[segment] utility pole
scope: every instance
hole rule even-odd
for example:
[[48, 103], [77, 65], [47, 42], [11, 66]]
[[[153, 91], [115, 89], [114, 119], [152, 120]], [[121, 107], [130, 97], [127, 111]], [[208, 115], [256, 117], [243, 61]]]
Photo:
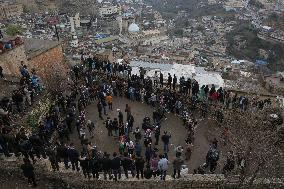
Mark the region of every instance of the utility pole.
[[58, 30], [56, 25], [54, 25], [55, 29], [56, 36], [58, 41], [60, 41]]

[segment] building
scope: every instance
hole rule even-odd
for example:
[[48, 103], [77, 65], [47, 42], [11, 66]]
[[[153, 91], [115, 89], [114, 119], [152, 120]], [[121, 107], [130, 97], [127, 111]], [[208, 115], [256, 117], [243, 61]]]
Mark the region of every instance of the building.
[[128, 33], [129, 31], [128, 37], [129, 39], [131, 44], [135, 46], [136, 45], [149, 46], [161, 43], [163, 41], [167, 40], [168, 38], [168, 36], [162, 33], [158, 30], [148, 30], [140, 31], [140, 29], [138, 25], [134, 23], [133, 23], [129, 26]]
[[64, 62], [64, 58], [62, 48], [60, 43], [56, 41], [45, 40], [37, 39], [24, 39], [23, 42], [4, 52], [0, 54], [0, 65], [3, 68], [4, 74], [17, 77], [20, 76], [19, 68], [22, 61], [27, 66], [29, 70], [35, 69], [37, 73], [41, 78], [45, 78], [56, 71], [61, 71], [61, 74], [66, 74], [67, 70], [67, 66]]
[[137, 24], [133, 23], [129, 25], [128, 30], [129, 33], [132, 34], [138, 33], [140, 30], [139, 26]]
[[248, 4], [248, 0], [231, 0], [227, 1], [224, 5], [224, 9], [225, 7], [226, 11], [234, 10], [238, 10], [241, 9], [246, 8]]
[[100, 8], [99, 9], [99, 15], [102, 17], [108, 17], [119, 13], [119, 10], [117, 6], [104, 6]]
[[155, 71], [160, 72], [162, 72], [164, 76], [164, 80], [166, 81], [169, 73], [173, 76], [174, 74], [179, 78], [183, 76], [187, 79], [187, 78], [191, 78], [197, 80], [201, 87], [203, 85], [207, 85], [211, 86], [213, 83], [217, 88], [222, 87], [224, 87], [224, 81], [219, 73], [215, 72], [208, 72], [202, 67], [198, 67], [193, 65], [175, 64], [168, 64], [158, 63], [139, 61], [130, 61], [130, 65], [132, 68], [132, 73], [135, 74], [139, 75], [140, 66], [141, 67], [142, 67], [146, 70], [146, 74], [145, 75], [151, 77], [149, 78], [153, 78]]
[[23, 8], [22, 4], [20, 4], [4, 2], [5, 3], [0, 3], [0, 20], [7, 19], [11, 17], [18, 16], [20, 16], [23, 12]]

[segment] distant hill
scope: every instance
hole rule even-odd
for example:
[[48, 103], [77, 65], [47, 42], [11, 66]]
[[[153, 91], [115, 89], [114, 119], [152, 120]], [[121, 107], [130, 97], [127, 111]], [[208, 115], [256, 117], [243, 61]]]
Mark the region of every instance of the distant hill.
[[[247, 59], [254, 62], [258, 59], [266, 59], [269, 63], [268, 67], [274, 72], [279, 71], [284, 71], [284, 44], [268, 41], [261, 39], [257, 36], [257, 30], [248, 23], [240, 23], [232, 32], [228, 33], [226, 37], [228, 41], [228, 45], [227, 49], [227, 53], [239, 59]], [[263, 54], [267, 54], [267, 58], [260, 52], [266, 52]]]
[[280, 14], [275, 13], [271, 13], [268, 17], [268, 18], [264, 20], [264, 24], [270, 26], [275, 29], [277, 29], [284, 30], [284, 12]]
[[198, 17], [210, 15], [215, 16], [221, 16], [227, 19], [231, 19], [234, 17], [234, 13], [226, 11], [221, 4], [209, 5], [207, 0], [145, 0], [145, 2], [153, 6], [154, 9], [158, 11], [162, 14], [164, 18], [172, 19], [176, 17], [179, 11], [184, 11], [188, 14], [189, 18], [198, 18]]
[[59, 12], [64, 13], [74, 14], [79, 13], [82, 15], [92, 15], [97, 13], [99, 11], [96, 9], [97, 1], [95, 0], [56, 0], [56, 3], [59, 10]]

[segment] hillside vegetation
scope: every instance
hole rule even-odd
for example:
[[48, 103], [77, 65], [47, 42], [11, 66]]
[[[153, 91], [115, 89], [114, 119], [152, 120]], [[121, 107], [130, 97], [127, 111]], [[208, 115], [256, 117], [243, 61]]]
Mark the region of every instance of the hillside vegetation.
[[[261, 39], [257, 35], [257, 30], [248, 23], [242, 23], [237, 26], [234, 30], [227, 35], [228, 44], [227, 51], [229, 54], [239, 59], [247, 59], [254, 62], [258, 59], [266, 59], [269, 64], [268, 67], [273, 71], [284, 71], [284, 44], [271, 42]], [[266, 52], [269, 56], [266, 58], [260, 53], [261, 50]]]

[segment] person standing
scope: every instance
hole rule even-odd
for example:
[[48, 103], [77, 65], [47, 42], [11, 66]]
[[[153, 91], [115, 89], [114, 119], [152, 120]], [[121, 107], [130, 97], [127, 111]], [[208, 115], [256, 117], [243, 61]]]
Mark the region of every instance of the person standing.
[[144, 171], [143, 173], [145, 161], [142, 156], [137, 155], [136, 162], [135, 160], [136, 171], [137, 175], [136, 176], [139, 181], [140, 176], [139, 178], [140, 173], [141, 175], [142, 180], [144, 177]]
[[113, 179], [112, 178], [111, 173], [112, 164], [112, 160], [110, 159], [110, 155], [105, 152], [104, 151], [104, 156], [102, 160], [102, 167], [104, 178], [104, 180], [107, 180], [107, 173], [109, 176], [109, 180]]
[[120, 136], [118, 135], [119, 125], [117, 118], [114, 118], [113, 122], [112, 123], [112, 127], [114, 131], [115, 135], [115, 137], [116, 137]]
[[56, 155], [57, 153], [57, 161], [58, 159], [61, 163], [62, 158], [65, 166], [65, 169], [69, 169], [68, 160], [68, 149], [65, 144], [63, 144], [59, 143], [56, 149], [57, 150]]
[[54, 172], [55, 171], [59, 171], [59, 167], [56, 151], [56, 147], [53, 147], [51, 146], [47, 148], [46, 151], [46, 155], [47, 155], [50, 162], [51, 166]]
[[220, 153], [218, 149], [217, 150], [217, 145], [213, 143], [210, 146], [210, 148], [208, 152], [207, 151], [206, 160], [205, 168], [209, 167], [211, 173], [214, 173], [215, 169], [216, 170], [218, 159], [219, 161], [219, 155]]
[[122, 166], [124, 171], [125, 176], [128, 180], [128, 171], [130, 170], [133, 178], [135, 176], [134, 173], [133, 169], [132, 168], [132, 163], [133, 165], [132, 158], [131, 160], [128, 156], [128, 153], [126, 152], [124, 152], [124, 156], [122, 160], [121, 161]]
[[147, 165], [146, 168], [145, 172], [144, 170], [144, 175], [146, 179], [151, 179], [152, 175], [153, 177], [153, 172], [149, 165]]
[[80, 166], [81, 166], [84, 177], [90, 179], [90, 162], [88, 158], [87, 159], [87, 154], [83, 152], [82, 151], [80, 158], [79, 156]]
[[35, 178], [34, 169], [33, 165], [31, 164], [29, 159], [25, 158], [24, 159], [24, 164], [21, 165], [21, 168], [25, 177], [28, 179], [28, 183], [31, 184], [33, 184], [33, 187], [36, 187], [37, 185]]
[[99, 101], [97, 105], [99, 116], [99, 118], [103, 120], [102, 113], [103, 106], [102, 105], [100, 101]]
[[160, 84], [163, 89], [163, 75], [161, 71], [160, 73]]
[[173, 90], [175, 91], [176, 90], [177, 78], [175, 74], [174, 73], [173, 82]]
[[75, 167], [78, 172], [80, 170], [78, 166], [79, 160], [79, 153], [75, 148], [73, 143], [71, 143], [68, 149], [68, 156], [70, 160], [72, 166], [72, 170], [75, 170]]
[[2, 33], [2, 30], [0, 30], [0, 39], [2, 39], [4, 37]]
[[109, 94], [106, 96], [106, 100], [108, 104], [109, 110], [113, 111], [111, 110], [113, 110], [112, 106], [113, 102], [112, 103], [113, 99], [113, 96], [112, 98], [111, 94]]
[[165, 131], [161, 138], [164, 144], [164, 152], [167, 153], [169, 152], [169, 141], [171, 137], [172, 136], [168, 134], [167, 131]]
[[93, 155], [94, 156], [90, 159], [90, 163], [92, 174], [94, 179], [99, 179], [99, 175], [100, 163], [100, 159], [98, 154], [96, 150], [94, 150]]
[[113, 131], [113, 123], [111, 119], [109, 118], [111, 117], [107, 117], [107, 120], [105, 122], [105, 127], [107, 128], [108, 132], [108, 136], [113, 136], [112, 129]]
[[3, 69], [0, 65], [0, 78], [4, 78]]
[[126, 103], [125, 111], [127, 115], [127, 120], [131, 114], [131, 107], [127, 104]]
[[187, 143], [186, 145], [185, 152], [185, 159], [186, 161], [190, 160], [192, 152], [193, 145], [191, 143]]
[[135, 147], [135, 153], [137, 156], [141, 156], [142, 148], [141, 143], [140, 145], [139, 141], [136, 140]]
[[118, 116], [119, 124], [123, 123], [123, 114], [120, 109], [117, 109], [118, 113]]
[[111, 165], [114, 176], [114, 181], [117, 181], [117, 179], [121, 179], [121, 170], [120, 165], [121, 167], [121, 161], [120, 157], [118, 157], [116, 152], [114, 152], [113, 155], [113, 159], [111, 161]]
[[142, 136], [141, 132], [139, 128], [140, 127], [136, 127], [135, 131], [133, 133], [136, 141], [140, 141]]
[[95, 126], [94, 122], [93, 122], [90, 120], [88, 120], [87, 123], [87, 127], [89, 131], [89, 133], [92, 139], [93, 137], [94, 139], [94, 134]]
[[160, 155], [159, 157], [160, 159], [158, 163], [158, 168], [160, 172], [160, 176], [161, 180], [165, 180], [168, 168], [168, 163], [169, 163], [165, 156], [164, 155]]
[[234, 169], [235, 165], [235, 158], [233, 152], [234, 151], [230, 151], [228, 154], [226, 162], [222, 170], [222, 174], [227, 174], [227, 173], [232, 171]]
[[129, 130], [129, 132], [132, 132], [134, 124], [134, 118], [132, 114], [131, 113], [127, 119]]
[[160, 136], [160, 127], [158, 126], [156, 126], [154, 131], [155, 141], [155, 145], [158, 145]]
[[172, 80], [172, 77], [170, 73], [168, 73], [168, 86], [171, 90], [172, 85], [171, 87]]
[[152, 171], [154, 177], [155, 179], [158, 174], [158, 167], [159, 157], [158, 159], [157, 154], [154, 154], [152, 158], [151, 159], [150, 163], [150, 167]]
[[173, 164], [174, 172], [173, 177], [175, 180], [176, 176], [177, 173], [178, 175], [177, 179], [178, 178], [180, 178], [181, 169], [184, 162], [180, 155], [177, 155], [173, 162]]

